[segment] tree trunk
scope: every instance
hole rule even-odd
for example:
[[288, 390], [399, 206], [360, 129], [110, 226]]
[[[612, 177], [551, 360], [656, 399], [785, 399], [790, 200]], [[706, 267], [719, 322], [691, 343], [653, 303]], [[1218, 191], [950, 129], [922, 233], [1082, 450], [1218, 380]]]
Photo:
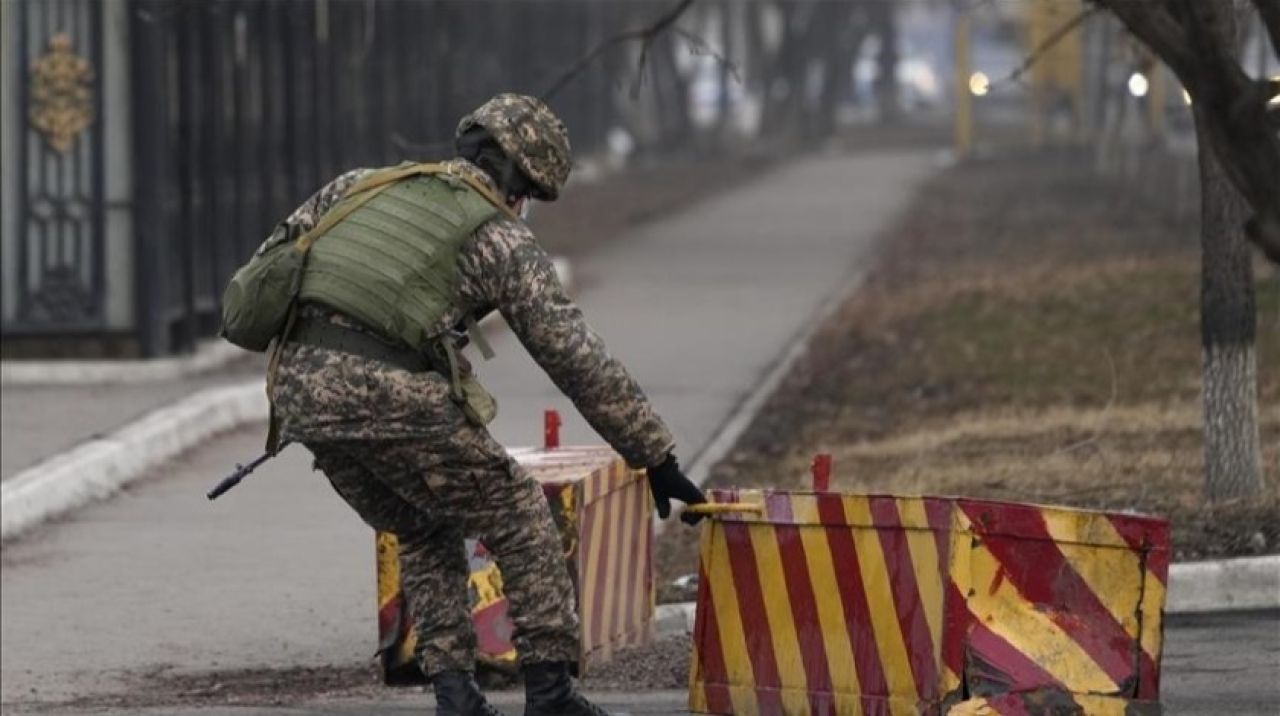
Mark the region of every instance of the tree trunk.
[[897, 77], [897, 68], [899, 60], [897, 17], [897, 9], [893, 3], [885, 2], [877, 2], [872, 5], [872, 31], [880, 38], [879, 51], [876, 59], [877, 65], [877, 74], [874, 84], [874, 88], [879, 109], [879, 119], [882, 124], [891, 124], [899, 121], [902, 116], [900, 89]]
[[1197, 115], [1202, 201], [1202, 283], [1201, 306], [1206, 497], [1213, 502], [1255, 495], [1262, 491], [1262, 469], [1258, 420], [1257, 371], [1255, 349], [1256, 311], [1251, 251], [1243, 229], [1249, 214], [1248, 204], [1231, 183], [1219, 164]]

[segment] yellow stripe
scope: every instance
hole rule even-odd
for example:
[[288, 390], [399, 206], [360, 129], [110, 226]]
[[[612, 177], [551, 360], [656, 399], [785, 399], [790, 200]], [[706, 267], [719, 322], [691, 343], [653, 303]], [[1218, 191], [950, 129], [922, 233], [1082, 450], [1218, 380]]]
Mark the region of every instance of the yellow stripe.
[[[702, 563], [706, 566], [712, 604], [717, 620], [728, 682], [735, 687], [754, 686], [754, 676], [749, 653], [746, 646], [740, 611], [730, 565], [723, 523], [716, 521], [709, 526], [710, 536], [702, 557]], [[758, 714], [758, 705], [753, 689], [730, 688], [731, 703], [735, 714]]]
[[1112, 693], [1118, 691], [1118, 686], [1074, 639], [1059, 628], [1048, 616], [1024, 599], [1009, 580], [997, 575], [1001, 565], [984, 546], [973, 546], [968, 552], [974, 588], [968, 603], [973, 616], [1065, 685], [1072, 692]]
[[621, 639], [620, 644], [627, 642], [626, 637], [639, 628], [639, 624], [633, 618], [633, 612], [626, 609], [630, 589], [627, 586], [627, 576], [633, 573], [633, 563], [641, 556], [637, 554], [639, 544], [635, 533], [637, 529], [635, 512], [630, 492], [630, 485], [616, 491], [617, 506], [621, 511], [621, 531], [618, 542], [618, 550], [614, 556], [618, 563], [616, 582], [617, 602], [611, 611], [614, 615], [615, 632]]
[[1141, 607], [1143, 615], [1140, 640], [1141, 647], [1152, 659], [1155, 664], [1159, 665], [1162, 648], [1162, 628], [1163, 610], [1166, 594], [1166, 587], [1152, 571], [1148, 570], [1144, 575], [1145, 585]]
[[394, 534], [387, 532], [377, 532], [375, 540], [377, 575], [378, 606], [379, 610], [400, 593], [400, 568], [398, 554], [398, 540]]
[[930, 528], [923, 500], [919, 498], [896, 499], [902, 523], [909, 528], [906, 532], [908, 547], [933, 648], [933, 659], [935, 664], [941, 664], [941, 651], [944, 589], [943, 576], [940, 570], [935, 536]]
[[942, 665], [942, 682], [940, 692], [943, 695], [950, 694], [960, 688], [961, 684], [959, 676], [947, 666]]
[[793, 516], [800, 525], [799, 532], [805, 554], [807, 569], [813, 589], [833, 690], [850, 701], [856, 707], [851, 711], [838, 710], [841, 715], [857, 716], [861, 714], [861, 701], [855, 697], [862, 692], [854, 663], [853, 651], [835, 577], [836, 570], [824, 527], [819, 524], [816, 498], [796, 494], [792, 499]]
[[604, 522], [603, 503], [598, 499], [601, 480], [591, 480], [584, 490], [590, 495], [584, 502], [583, 513], [590, 511], [593, 516], [593, 523], [585, 563], [580, 564], [579, 579], [580, 591], [579, 602], [580, 622], [584, 645], [584, 651], [588, 651], [597, 645], [590, 642], [590, 625], [593, 619], [595, 599], [595, 577], [594, 570], [602, 547]]
[[746, 527], [755, 556], [759, 581], [781, 686], [784, 690], [780, 695], [787, 713], [807, 713], [809, 706], [806, 696], [807, 680], [786, 585], [787, 578], [783, 571], [782, 563], [774, 526], [761, 524]]
[[[853, 528], [853, 536], [859, 560], [862, 579], [867, 598], [877, 649], [883, 668], [890, 695], [916, 698], [917, 694], [904, 639], [898, 621], [887, 565], [878, 534], [874, 528]], [[873, 524], [868, 498], [859, 496], [844, 497], [845, 513], [854, 524]], [[902, 711], [903, 701], [893, 701], [890, 708], [893, 713], [914, 713], [910, 710]]]
[[1109, 519], [1087, 519], [1094, 516], [1044, 510], [1045, 522], [1048, 532], [1072, 569], [1077, 573], [1131, 639], [1137, 639], [1139, 627], [1137, 612], [1140, 606], [1142, 574], [1139, 557], [1115, 530]]
[[1113, 697], [1083, 694], [1073, 694], [1072, 698], [1080, 708], [1082, 713], [1092, 716], [1125, 716], [1131, 712], [1129, 708], [1131, 700], [1121, 697]]
[[1109, 518], [1104, 514], [1098, 512], [1046, 507], [1040, 507], [1039, 510], [1050, 532], [1056, 541], [1076, 543], [1084, 545], [1117, 547], [1129, 550], [1128, 542], [1118, 532]]
[[652, 535], [653, 525], [647, 483], [637, 480], [632, 482], [629, 488], [639, 534], [637, 548], [638, 552], [632, 566], [635, 593], [633, 601], [631, 619], [632, 624], [639, 626], [651, 620], [653, 614], [654, 588], [652, 576], [646, 566], [652, 559], [653, 542]]

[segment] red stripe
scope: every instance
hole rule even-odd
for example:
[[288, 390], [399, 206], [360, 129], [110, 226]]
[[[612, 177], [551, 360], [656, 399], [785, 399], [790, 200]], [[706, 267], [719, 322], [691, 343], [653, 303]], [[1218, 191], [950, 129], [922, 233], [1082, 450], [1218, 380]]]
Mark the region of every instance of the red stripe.
[[895, 499], [890, 497], [872, 497], [870, 507], [885, 558], [899, 626], [905, 642], [918, 697], [922, 700], [933, 699], [937, 693], [938, 685], [937, 665], [934, 660], [934, 647], [925, 614], [923, 602], [908, 545], [906, 532], [903, 528]]
[[[962, 500], [958, 503], [969, 515], [977, 532], [985, 536], [984, 545], [1001, 564], [1001, 572], [1026, 599], [1044, 607], [1045, 613], [1089, 655], [1122, 689], [1132, 688], [1134, 650], [1138, 651], [1139, 673], [1154, 673], [1154, 664], [1142, 663], [1151, 661], [1084, 581], [1071, 567], [1050, 535], [1039, 510], [1020, 506], [973, 503]], [[1002, 533], [1018, 535], [1013, 537], [991, 531], [998, 524]]]
[[947, 566], [949, 562], [953, 503], [949, 500], [926, 498], [923, 501], [928, 523], [934, 535], [938, 554], [938, 561], [945, 577], [947, 573]]
[[954, 582], [947, 580], [944, 607], [944, 621], [942, 639], [942, 662], [954, 674], [959, 677], [963, 675], [964, 657], [964, 649], [972, 616], [967, 606], [966, 599]]
[[378, 610], [378, 617], [380, 648], [384, 649], [400, 641], [402, 636], [407, 635], [412, 625], [410, 621], [402, 618], [404, 611], [403, 593], [398, 591]]
[[831, 703], [832, 681], [826, 657], [826, 647], [808, 567], [808, 563], [798, 527], [794, 525], [780, 525], [774, 528], [783, 568], [785, 581], [807, 681], [811, 710], [816, 714], [829, 712]]
[[1151, 520], [1124, 515], [1107, 514], [1108, 518], [1118, 533], [1134, 552], [1147, 552], [1146, 569], [1150, 570], [1162, 583], [1166, 583], [1169, 559], [1168, 523], [1152, 524]]
[[1060, 681], [1008, 642], [975, 619], [968, 634], [968, 642], [972, 660], [966, 672], [972, 687], [979, 693], [1003, 692], [1013, 690], [1022, 691], [1045, 687], [1063, 688]]
[[733, 709], [728, 686], [728, 676], [715, 609], [711, 597], [709, 582], [704, 568], [700, 565], [695, 628], [695, 635], [698, 651], [698, 669], [703, 685], [708, 709], [711, 713], [722, 714], [731, 714]]
[[607, 642], [608, 635], [604, 634], [604, 595], [609, 588], [607, 567], [612, 557], [609, 553], [613, 533], [616, 528], [613, 501], [606, 493], [597, 499], [593, 506], [600, 512], [600, 518], [604, 520], [604, 528], [601, 535], [602, 543], [599, 547], [593, 580], [595, 590], [593, 605], [592, 622], [590, 629], [593, 646], [598, 646]]
[[763, 714], [783, 713], [779, 689], [781, 683], [758, 571], [747, 523], [726, 523], [723, 527], [748, 653], [752, 666], [759, 709]]
[[858, 674], [864, 713], [877, 713], [876, 709], [882, 705], [880, 699], [888, 695], [888, 689], [876, 645], [870, 615], [851, 528], [847, 527], [848, 522], [840, 496], [834, 495], [829, 499], [819, 495], [818, 502], [820, 520], [825, 525], [831, 525], [826, 531], [849, 638], [853, 648], [855, 666]]

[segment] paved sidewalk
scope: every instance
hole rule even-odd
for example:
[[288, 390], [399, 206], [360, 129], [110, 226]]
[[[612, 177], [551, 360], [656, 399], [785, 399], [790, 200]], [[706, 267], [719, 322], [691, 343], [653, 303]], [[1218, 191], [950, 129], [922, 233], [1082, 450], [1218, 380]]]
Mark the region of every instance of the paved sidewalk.
[[0, 480], [6, 480], [34, 464], [70, 449], [80, 443], [113, 431], [147, 413], [205, 388], [236, 382], [261, 373], [260, 362], [252, 356], [214, 371], [179, 379], [145, 383], [78, 385], [7, 385], [0, 389], [0, 432], [4, 439], [0, 443]]
[[[117, 691], [158, 668], [185, 671], [363, 664], [374, 650], [375, 630], [372, 536], [309, 466], [309, 455], [296, 446], [218, 503], [208, 504], [202, 494], [232, 466], [261, 450], [261, 429], [246, 429], [204, 445], [108, 502], [92, 506], [4, 547], [0, 586], [0, 701], [9, 707]], [[575, 263], [579, 303], [616, 355], [631, 367], [677, 435], [680, 457], [688, 464], [827, 299], [856, 282], [874, 238], [933, 169], [927, 152], [813, 157], [776, 170], [769, 177], [621, 237]], [[479, 369], [502, 405], [494, 433], [508, 445], [540, 443], [543, 408], [559, 407], [565, 420], [564, 442], [600, 442], [508, 333], [494, 341], [500, 357]]]

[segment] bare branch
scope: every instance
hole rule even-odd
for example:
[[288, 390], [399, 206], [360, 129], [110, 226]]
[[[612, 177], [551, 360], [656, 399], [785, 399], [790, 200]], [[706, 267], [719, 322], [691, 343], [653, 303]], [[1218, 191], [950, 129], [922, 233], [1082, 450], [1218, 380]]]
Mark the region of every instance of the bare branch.
[[614, 47], [636, 40], [642, 44], [637, 76], [637, 86], [645, 65], [650, 47], [657, 38], [677, 21], [696, 0], [681, 0], [648, 26], [621, 32], [604, 40], [562, 73], [540, 96], [544, 99], [550, 99], [586, 69], [599, 57]]
[[1098, 6], [1092, 6], [1083, 10], [1049, 35], [1024, 59], [1022, 63], [1006, 76], [991, 84], [997, 85], [1017, 82], [1050, 50], [1087, 19], [1099, 10]]
[[743, 80], [738, 67], [730, 60], [717, 51], [703, 38], [692, 32], [676, 26], [672, 31], [677, 35], [686, 40], [691, 46], [695, 54], [701, 54], [711, 57], [727, 70], [735, 81], [741, 84]]

